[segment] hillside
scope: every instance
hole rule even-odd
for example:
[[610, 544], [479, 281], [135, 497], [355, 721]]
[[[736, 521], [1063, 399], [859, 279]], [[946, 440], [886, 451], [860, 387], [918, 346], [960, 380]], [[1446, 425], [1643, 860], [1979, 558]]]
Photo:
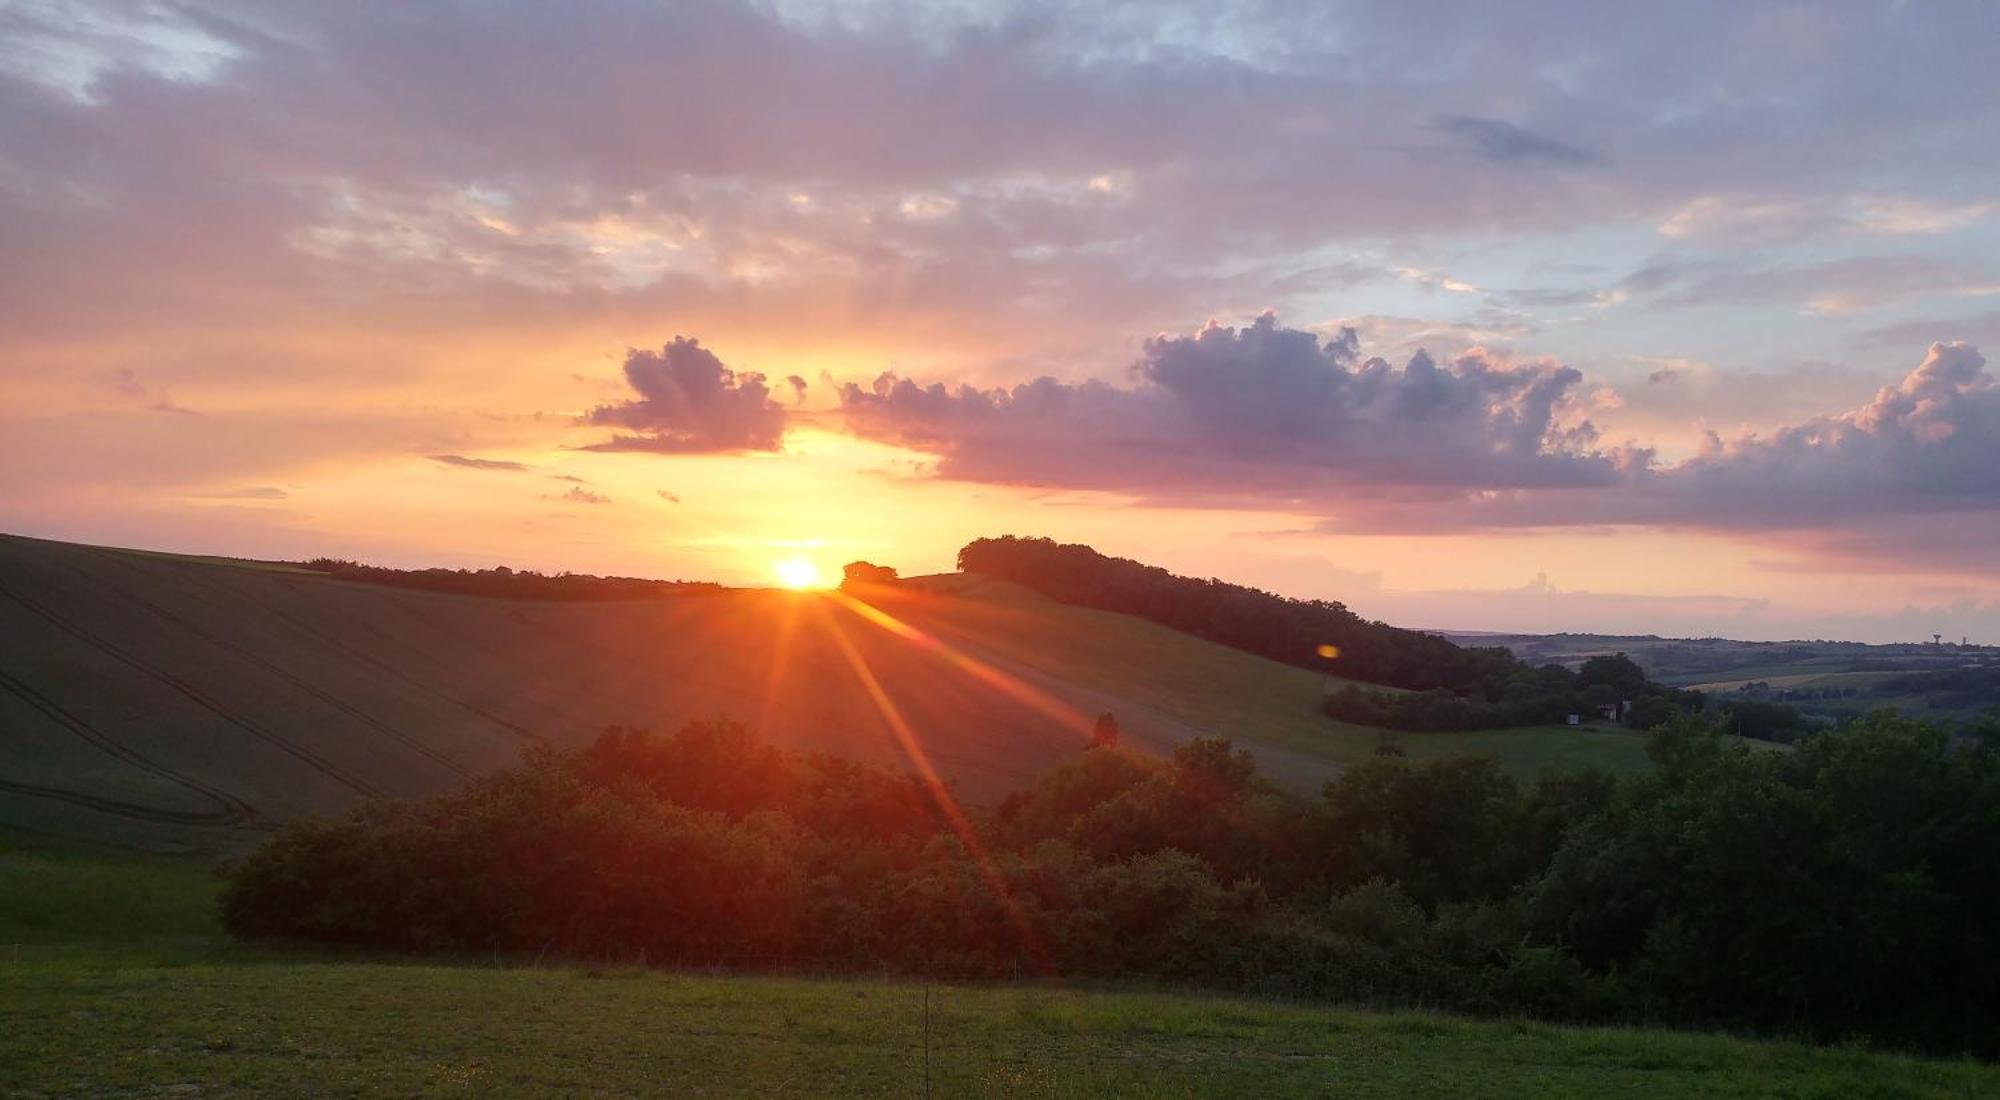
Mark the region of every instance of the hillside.
[[[910, 766], [913, 750], [976, 801], [991, 800], [1085, 743], [1096, 714], [1114, 711], [1129, 743], [1156, 751], [1210, 732], [1252, 747], [1266, 772], [1307, 790], [1374, 748], [1377, 732], [1333, 723], [1314, 712], [1325, 678], [1125, 616], [1060, 605], [996, 582], [947, 576], [871, 597], [872, 606], [835, 594], [715, 589], [641, 601], [572, 603], [481, 598], [350, 582], [291, 567], [0, 537], [0, 723], [10, 750], [0, 764], [0, 827], [165, 849], [241, 850], [275, 820], [338, 810], [366, 797], [426, 795], [513, 760], [538, 736], [569, 744], [615, 724], [672, 729], [688, 718], [724, 715], [750, 723], [775, 743]], [[1560, 729], [1404, 736], [1412, 756], [1491, 750], [1521, 773], [1553, 759], [1641, 767], [1641, 738], [1622, 732]]]
[[1880, 644], [1819, 640], [1753, 642], [1719, 638], [1675, 638], [1581, 634], [1526, 635], [1481, 633], [1451, 635], [1463, 644], [1502, 645], [1524, 660], [1576, 666], [1590, 657], [1622, 651], [1661, 682], [1706, 692], [1719, 701], [1743, 700], [1789, 705], [1823, 722], [1839, 721], [1882, 708], [1952, 726], [1961, 726], [2000, 706], [2000, 647], [1949, 641]]

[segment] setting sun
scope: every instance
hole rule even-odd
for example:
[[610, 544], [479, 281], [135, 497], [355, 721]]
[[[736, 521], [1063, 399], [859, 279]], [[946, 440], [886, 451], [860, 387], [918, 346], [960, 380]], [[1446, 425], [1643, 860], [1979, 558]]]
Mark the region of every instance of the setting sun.
[[776, 562], [773, 567], [776, 577], [783, 587], [796, 590], [804, 590], [826, 587], [823, 573], [815, 563], [802, 558], [791, 558]]

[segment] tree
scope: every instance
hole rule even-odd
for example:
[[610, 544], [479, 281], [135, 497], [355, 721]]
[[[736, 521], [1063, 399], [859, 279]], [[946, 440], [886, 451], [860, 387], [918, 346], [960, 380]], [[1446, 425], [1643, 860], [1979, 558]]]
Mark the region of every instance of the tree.
[[1092, 731], [1092, 742], [1096, 747], [1115, 748], [1119, 745], [1120, 729], [1114, 714], [1108, 711], [1101, 714], [1095, 721]]
[[1615, 699], [1630, 699], [1641, 693], [1648, 686], [1644, 669], [1625, 654], [1620, 652], [1614, 655], [1592, 657], [1584, 661], [1578, 672], [1578, 682], [1586, 686], [1600, 684], [1610, 687], [1616, 694]]
[[899, 579], [896, 568], [876, 565], [865, 561], [855, 561], [843, 566], [843, 579], [840, 586], [843, 591], [850, 591], [857, 588], [890, 586], [898, 583]]

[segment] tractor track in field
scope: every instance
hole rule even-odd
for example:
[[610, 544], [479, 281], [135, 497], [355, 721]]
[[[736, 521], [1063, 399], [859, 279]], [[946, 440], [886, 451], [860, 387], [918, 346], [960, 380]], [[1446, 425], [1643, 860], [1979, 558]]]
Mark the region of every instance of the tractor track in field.
[[231, 725], [281, 752], [291, 756], [315, 771], [359, 794], [370, 797], [382, 797], [382, 792], [371, 784], [311, 751], [293, 743], [244, 716], [236, 713], [192, 684], [143, 660], [130, 652], [70, 622], [58, 614], [23, 596], [4, 583], [0, 583], [0, 594], [57, 628], [143, 675], [155, 680]]
[[[402, 617], [425, 629], [455, 640], [468, 652], [477, 655], [481, 660], [499, 667], [502, 663], [494, 647], [489, 644], [484, 633], [471, 624], [463, 628], [453, 620], [430, 617], [398, 596], [398, 590], [391, 586], [370, 585], [366, 582], [355, 582], [374, 589], [374, 598]], [[517, 699], [542, 711], [553, 725], [560, 725], [570, 712], [528, 694]], [[463, 596], [453, 593], [439, 593], [457, 598], [488, 602], [512, 602], [473, 596]]]
[[0, 669], [0, 687], [69, 732], [121, 762], [209, 798], [222, 808], [217, 811], [174, 811], [70, 790], [0, 779], [0, 790], [63, 801], [116, 815], [169, 824], [264, 829], [272, 827], [268, 818], [243, 799], [166, 767], [106, 735], [31, 686]]
[[644, 660], [625, 650], [600, 642], [575, 627], [554, 622], [538, 621], [523, 609], [515, 608], [509, 615], [514, 621], [531, 630], [563, 640], [566, 646], [598, 657], [600, 665], [620, 665], [649, 683], [656, 683], [664, 677], [684, 685], [700, 683], [703, 678], [699, 673], [671, 666], [664, 668]]
[[[285, 623], [302, 636], [309, 638], [344, 656], [373, 668], [422, 694], [459, 708], [524, 740], [537, 741], [541, 738], [532, 730], [494, 714], [475, 704], [456, 697], [412, 676], [408, 672], [357, 647], [332, 636], [269, 602], [223, 588], [204, 576], [200, 582], [212, 590], [221, 590], [227, 598], [253, 606]], [[342, 583], [330, 578], [325, 580], [313, 579], [307, 583]]]
[[[117, 597], [138, 604], [156, 615], [275, 677], [372, 729], [460, 778], [470, 777], [469, 770], [420, 740], [393, 728], [348, 702], [234, 642], [219, 636], [154, 602], [109, 581], [63, 562], [72, 573], [102, 587]], [[134, 567], [116, 556], [97, 552], [128, 573], [136, 571]]]

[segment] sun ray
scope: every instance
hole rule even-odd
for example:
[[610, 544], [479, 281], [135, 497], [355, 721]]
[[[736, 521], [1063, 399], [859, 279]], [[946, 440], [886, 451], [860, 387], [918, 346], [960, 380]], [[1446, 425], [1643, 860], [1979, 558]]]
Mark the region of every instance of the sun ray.
[[[915, 731], [892, 700], [857, 645], [833, 615], [826, 614], [828, 631], [905, 755], [979, 871], [988, 888], [1014, 925], [1032, 962], [1044, 975], [1053, 972], [1047, 950], [1010, 890], [958, 800], [936, 770]], [[828, 610], [825, 604], [814, 604], [823, 614]]]
[[965, 652], [958, 647], [876, 606], [837, 589], [829, 594], [839, 605], [866, 621], [906, 641], [937, 654], [983, 683], [1028, 706], [1087, 740], [1091, 735], [1093, 718], [1029, 683]]
[[787, 597], [782, 601], [771, 659], [762, 693], [757, 708], [756, 729], [765, 736], [771, 736], [771, 718], [789, 667], [792, 645], [797, 629], [801, 602]]

